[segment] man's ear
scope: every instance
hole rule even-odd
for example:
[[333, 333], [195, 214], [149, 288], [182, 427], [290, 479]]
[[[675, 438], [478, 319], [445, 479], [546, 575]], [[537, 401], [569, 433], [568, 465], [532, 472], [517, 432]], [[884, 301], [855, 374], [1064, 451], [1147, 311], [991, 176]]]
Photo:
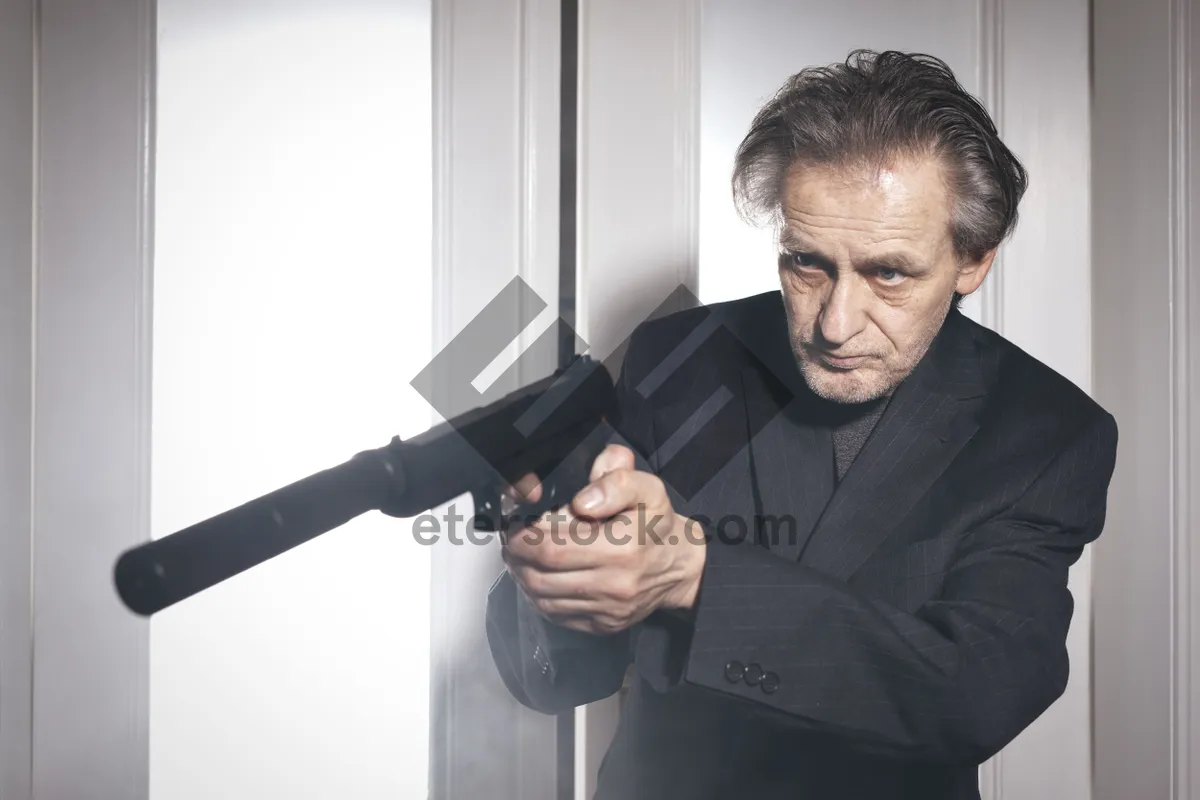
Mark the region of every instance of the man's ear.
[[993, 248], [977, 261], [970, 261], [959, 265], [955, 291], [962, 296], [970, 295], [977, 290], [990, 270], [997, 252], [997, 248]]

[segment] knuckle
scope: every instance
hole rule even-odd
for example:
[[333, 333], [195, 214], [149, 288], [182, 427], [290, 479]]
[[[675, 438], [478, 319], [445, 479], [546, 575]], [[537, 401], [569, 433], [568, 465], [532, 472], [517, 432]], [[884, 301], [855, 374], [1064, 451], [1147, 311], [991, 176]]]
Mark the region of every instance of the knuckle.
[[573, 599], [580, 600], [589, 600], [595, 596], [594, 589], [590, 581], [584, 580], [579, 580], [569, 585], [570, 589], [570, 595]]
[[622, 604], [627, 604], [635, 598], [636, 594], [636, 584], [632, 579], [624, 578], [614, 582], [612, 589], [612, 595], [615, 600]]
[[562, 558], [560, 547], [540, 547], [536, 556], [536, 560], [538, 564], [547, 568], [552, 569], [557, 567]]
[[625, 462], [632, 455], [630, 450], [625, 446], [617, 444], [610, 444], [605, 447], [603, 452], [606, 464], [620, 464]]
[[540, 596], [543, 592], [544, 587], [542, 576], [536, 571], [528, 568], [524, 568], [518, 578], [520, 582], [528, 593], [535, 596]]
[[653, 474], [649, 474], [648, 483], [649, 488], [655, 498], [665, 498], [667, 495], [665, 483], [658, 475]]

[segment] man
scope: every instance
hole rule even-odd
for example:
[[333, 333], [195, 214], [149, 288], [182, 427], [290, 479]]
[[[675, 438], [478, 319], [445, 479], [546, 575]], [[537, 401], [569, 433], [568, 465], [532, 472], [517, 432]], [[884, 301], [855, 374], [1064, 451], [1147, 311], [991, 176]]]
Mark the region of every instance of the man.
[[[1065, 639], [1072, 612], [1067, 570], [1101, 531], [1118, 435], [1113, 418], [1067, 380], [957, 311], [958, 300], [979, 288], [1016, 219], [1027, 176], [980, 105], [963, 90], [945, 64], [930, 57], [856, 51], [845, 63], [799, 73], [759, 112], [738, 153], [732, 187], [745, 214], [769, 219], [778, 229], [781, 291], [671, 315], [642, 325], [631, 338], [619, 383], [621, 445], [612, 445], [595, 461], [589, 486], [564, 510], [508, 537], [504, 551], [507, 568], [488, 600], [488, 632], [497, 668], [516, 698], [551, 714], [612, 695], [633, 672], [617, 733], [600, 771], [597, 796], [603, 800], [738, 798], [922, 798], [977, 798], [977, 766], [1005, 746], [1059, 697], [1069, 679]], [[707, 398], [721, 398], [705, 424], [694, 414]]]

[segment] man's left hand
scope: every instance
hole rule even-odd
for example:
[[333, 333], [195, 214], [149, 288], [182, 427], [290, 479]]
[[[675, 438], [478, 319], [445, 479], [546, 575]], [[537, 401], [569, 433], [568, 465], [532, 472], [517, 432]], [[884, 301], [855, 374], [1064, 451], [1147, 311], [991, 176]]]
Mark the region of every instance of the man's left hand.
[[[675, 512], [660, 478], [635, 469], [634, 454], [627, 448], [610, 444], [594, 462], [589, 483], [568, 506], [547, 513], [530, 525], [510, 533], [502, 553], [509, 570], [539, 612], [555, 624], [594, 634], [612, 634], [625, 630], [658, 609], [689, 613], [695, 604], [707, 550], [700, 525]], [[531, 499], [536, 499], [537, 487], [521, 489]]]

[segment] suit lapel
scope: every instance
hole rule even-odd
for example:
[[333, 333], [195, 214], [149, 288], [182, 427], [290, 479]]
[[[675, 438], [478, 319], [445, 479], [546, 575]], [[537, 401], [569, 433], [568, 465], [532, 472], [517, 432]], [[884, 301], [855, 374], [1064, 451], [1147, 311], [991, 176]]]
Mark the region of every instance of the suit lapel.
[[722, 318], [724, 324], [744, 346], [748, 361], [741, 374], [742, 399], [746, 416], [748, 450], [755, 542], [788, 559], [797, 559], [834, 490], [835, 478], [832, 440], [829, 429], [811, 425], [813, 396], [800, 373], [791, 350], [782, 292], [773, 294], [763, 312], [747, 319]]
[[828, 429], [813, 426], [807, 422], [807, 397], [780, 392], [769, 377], [754, 369], [746, 369], [742, 376], [747, 415], [753, 429], [761, 429], [749, 444], [752, 485], [755, 489], [757, 541], [782, 557], [792, 560], [798, 558], [833, 492], [835, 482], [832, 439]]
[[801, 563], [844, 581], [853, 575], [939, 477], [979, 426], [976, 417], [984, 392], [979, 356], [965, 320], [953, 310], [924, 359], [894, 394], [878, 424], [838, 486], [802, 552]]

